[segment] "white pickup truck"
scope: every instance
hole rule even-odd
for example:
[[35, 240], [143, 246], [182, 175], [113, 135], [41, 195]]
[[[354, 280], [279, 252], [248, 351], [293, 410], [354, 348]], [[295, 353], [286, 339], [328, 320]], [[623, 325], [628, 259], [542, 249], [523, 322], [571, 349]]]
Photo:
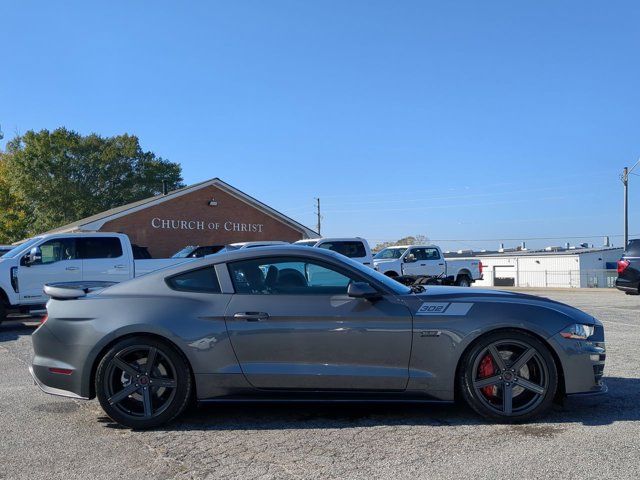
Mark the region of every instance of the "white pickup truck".
[[189, 260], [190, 259], [151, 259], [139, 260], [135, 259], [130, 241], [126, 235], [113, 233], [68, 233], [37, 236], [14, 248], [0, 258], [0, 322], [6, 319], [7, 313], [26, 312], [42, 309], [47, 300], [43, 290], [44, 284], [63, 282], [121, 282], [152, 271]]
[[443, 283], [461, 286], [470, 286], [474, 281], [482, 278], [482, 264], [478, 259], [464, 260], [446, 260], [440, 248], [435, 245], [408, 245], [406, 246], [395, 246], [386, 248], [377, 253], [373, 258], [374, 268], [390, 277], [398, 277], [407, 276], [440, 278]]

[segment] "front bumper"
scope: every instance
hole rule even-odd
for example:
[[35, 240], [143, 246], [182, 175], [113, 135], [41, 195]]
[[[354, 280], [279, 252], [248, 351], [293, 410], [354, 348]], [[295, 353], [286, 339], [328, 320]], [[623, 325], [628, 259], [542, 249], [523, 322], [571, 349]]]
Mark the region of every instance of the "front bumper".
[[569, 396], [578, 395], [598, 395], [606, 393], [608, 390], [603, 380], [606, 357], [606, 348], [604, 338], [604, 330], [602, 324], [598, 323], [595, 327], [594, 335], [587, 340], [567, 339], [558, 334], [550, 339], [560, 357], [564, 375], [565, 394]]

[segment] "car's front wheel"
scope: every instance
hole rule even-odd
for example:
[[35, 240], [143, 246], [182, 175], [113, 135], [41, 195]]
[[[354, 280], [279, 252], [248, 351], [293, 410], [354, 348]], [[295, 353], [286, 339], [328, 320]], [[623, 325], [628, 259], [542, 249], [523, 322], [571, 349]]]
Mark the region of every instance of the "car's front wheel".
[[192, 385], [189, 367], [182, 355], [166, 342], [149, 337], [130, 337], [117, 342], [102, 358], [97, 369], [95, 383], [96, 394], [102, 407], [109, 417], [120, 424], [136, 429], [152, 428], [171, 421], [183, 411], [189, 401]]
[[463, 357], [458, 379], [460, 389], [467, 403], [480, 415], [492, 419], [507, 422], [525, 421], [540, 415], [550, 408], [558, 389], [558, 376], [556, 364], [548, 348], [535, 337], [520, 331], [504, 331], [485, 335]]

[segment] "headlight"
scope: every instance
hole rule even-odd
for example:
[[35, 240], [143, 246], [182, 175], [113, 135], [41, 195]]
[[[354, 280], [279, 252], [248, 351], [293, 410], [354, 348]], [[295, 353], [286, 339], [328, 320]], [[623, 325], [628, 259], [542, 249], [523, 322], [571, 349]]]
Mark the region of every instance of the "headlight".
[[573, 324], [568, 327], [560, 333], [564, 338], [573, 339], [585, 340], [592, 336], [594, 332], [594, 326], [590, 325], [580, 324]]

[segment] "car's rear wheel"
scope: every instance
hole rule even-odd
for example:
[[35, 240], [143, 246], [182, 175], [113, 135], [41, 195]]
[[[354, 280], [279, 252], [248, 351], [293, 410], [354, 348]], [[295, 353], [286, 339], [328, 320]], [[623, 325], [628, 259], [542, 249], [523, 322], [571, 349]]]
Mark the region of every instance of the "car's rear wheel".
[[0, 324], [4, 322], [7, 318], [7, 312], [6, 307], [2, 301], [0, 299]]
[[471, 281], [468, 275], [464, 274], [460, 275], [459, 275], [455, 283], [455, 285], [462, 287], [470, 287], [471, 285]]
[[507, 422], [525, 421], [540, 415], [550, 408], [558, 389], [558, 376], [556, 364], [548, 348], [535, 337], [520, 331], [504, 331], [487, 335], [481, 338], [463, 357], [458, 379], [460, 389], [467, 403], [478, 413], [487, 418]]
[[152, 428], [171, 421], [184, 410], [190, 397], [192, 385], [190, 371], [187, 363], [180, 353], [167, 343], [153, 338], [141, 337], [129, 337], [115, 344], [103, 357], [98, 366], [95, 383], [96, 393], [102, 407], [109, 417], [120, 424], [136, 429]]

